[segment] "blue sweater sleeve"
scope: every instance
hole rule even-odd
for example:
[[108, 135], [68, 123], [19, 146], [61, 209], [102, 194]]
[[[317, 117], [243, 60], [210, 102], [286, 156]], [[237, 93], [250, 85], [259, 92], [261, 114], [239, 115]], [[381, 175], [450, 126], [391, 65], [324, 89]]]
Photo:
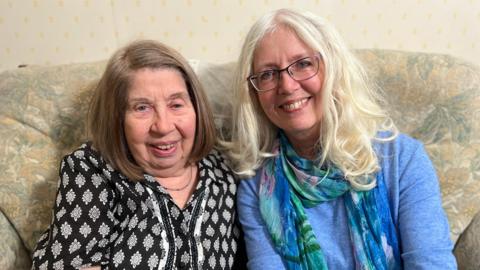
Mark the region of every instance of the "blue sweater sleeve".
[[[400, 135], [393, 143], [385, 145], [380, 158], [384, 175], [389, 190], [390, 201], [393, 205], [392, 211], [399, 232], [400, 248], [404, 269], [456, 269], [456, 262], [452, 252], [452, 244], [450, 239], [448, 222], [444, 211], [442, 207], [440, 190], [435, 170], [421, 143], [404, 135]], [[393, 159], [385, 157], [394, 157]]]
[[260, 214], [258, 196], [258, 175], [254, 178], [240, 181], [237, 194], [237, 203], [239, 218], [244, 234], [248, 260], [247, 268], [253, 270], [257, 269], [266, 270], [273, 270], [284, 269], [285, 267], [281, 258], [275, 250], [267, 230]]

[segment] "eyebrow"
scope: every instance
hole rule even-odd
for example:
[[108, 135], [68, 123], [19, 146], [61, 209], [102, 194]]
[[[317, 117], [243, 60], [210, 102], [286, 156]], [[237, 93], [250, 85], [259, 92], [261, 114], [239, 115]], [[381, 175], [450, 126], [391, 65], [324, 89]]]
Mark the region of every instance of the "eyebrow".
[[189, 96], [188, 90], [186, 91], [182, 91], [171, 94], [168, 98], [170, 100], [179, 98], [186, 99], [190, 99], [190, 94]]
[[[190, 99], [190, 96], [187, 89], [187, 91], [181, 91], [175, 92], [168, 96], [167, 100], [173, 100], [178, 98], [183, 99]], [[128, 99], [128, 102], [150, 102], [152, 101], [148, 98], [142, 97], [134, 97]]]
[[258, 66], [260, 69], [264, 69], [261, 71], [256, 71], [256, 73], [274, 69], [274, 70], [281, 69], [282, 69], [291, 64], [301, 59], [312, 56], [312, 54], [308, 52], [302, 52], [304, 53], [299, 53], [294, 55], [288, 59], [288, 63], [289, 62], [286, 66], [281, 67], [277, 66], [277, 64], [270, 62], [265, 62]]

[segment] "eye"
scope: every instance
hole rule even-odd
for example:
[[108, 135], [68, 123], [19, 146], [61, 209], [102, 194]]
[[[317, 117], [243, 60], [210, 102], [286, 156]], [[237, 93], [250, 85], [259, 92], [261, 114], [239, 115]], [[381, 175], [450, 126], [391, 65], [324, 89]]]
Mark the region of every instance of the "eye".
[[144, 112], [148, 111], [151, 106], [150, 106], [147, 104], [136, 104], [135, 106], [134, 104], [134, 108], [133, 106], [134, 111], [139, 112]]
[[294, 67], [295, 70], [300, 70], [307, 69], [313, 66], [314, 65], [313, 60], [312, 58], [308, 57], [309, 58], [300, 59], [299, 61], [295, 62]]
[[266, 70], [268, 71], [261, 72], [257, 77], [257, 78], [260, 82], [265, 81], [269, 81], [273, 79], [275, 75], [276, 71], [274, 70]]
[[180, 98], [177, 98], [173, 100], [169, 103], [170, 108], [176, 109], [180, 109], [185, 107], [186, 105], [186, 101], [184, 99]]
[[184, 107], [184, 104], [180, 103], [173, 103], [171, 106], [171, 107], [176, 109]]

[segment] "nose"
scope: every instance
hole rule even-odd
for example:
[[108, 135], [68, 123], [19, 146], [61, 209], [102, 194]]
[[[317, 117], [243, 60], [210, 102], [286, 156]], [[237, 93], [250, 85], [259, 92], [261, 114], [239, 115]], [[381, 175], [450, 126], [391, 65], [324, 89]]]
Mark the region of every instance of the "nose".
[[300, 84], [295, 80], [290, 75], [286, 69], [283, 73], [282, 71], [278, 76], [279, 76], [278, 80], [278, 88], [279, 94], [288, 94], [292, 93], [298, 89]]
[[172, 120], [169, 116], [165, 109], [157, 109], [152, 120], [151, 129], [152, 132], [159, 134], [167, 134], [170, 132], [174, 129], [174, 125]]

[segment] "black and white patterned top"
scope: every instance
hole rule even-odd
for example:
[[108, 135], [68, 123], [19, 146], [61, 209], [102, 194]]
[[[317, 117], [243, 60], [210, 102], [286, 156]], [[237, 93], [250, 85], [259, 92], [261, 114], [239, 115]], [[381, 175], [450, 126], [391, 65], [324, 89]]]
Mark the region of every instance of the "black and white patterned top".
[[196, 189], [184, 209], [178, 208], [169, 195], [155, 180], [152, 176], [146, 175], [144, 181], [132, 182], [104, 161], [99, 154], [87, 143], [63, 159], [60, 169], [60, 178], [54, 210], [52, 225], [40, 238], [33, 256], [33, 269], [71, 269], [99, 265], [104, 269], [220, 269], [245, 268], [243, 245], [241, 241], [235, 207], [235, 199], [237, 187], [232, 172], [226, 165], [221, 155], [215, 150], [199, 162], [199, 181]]

